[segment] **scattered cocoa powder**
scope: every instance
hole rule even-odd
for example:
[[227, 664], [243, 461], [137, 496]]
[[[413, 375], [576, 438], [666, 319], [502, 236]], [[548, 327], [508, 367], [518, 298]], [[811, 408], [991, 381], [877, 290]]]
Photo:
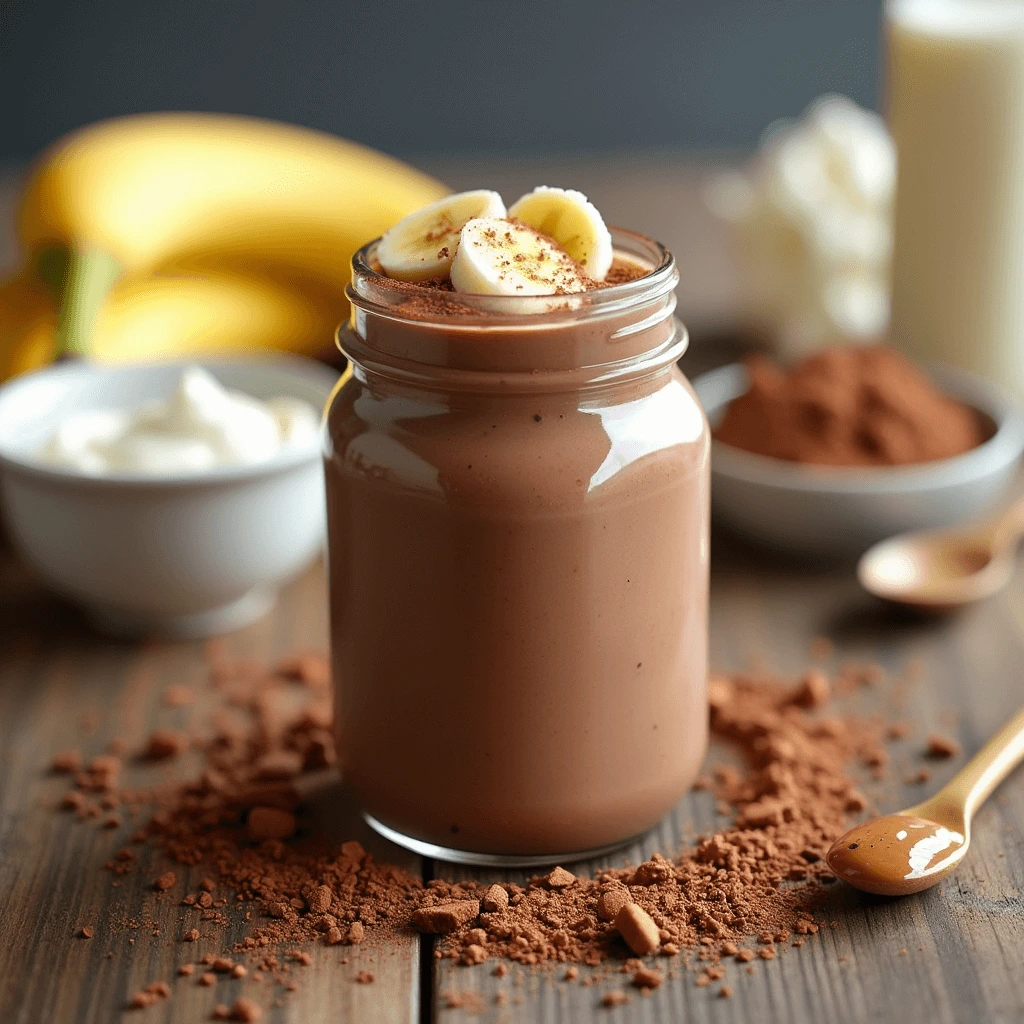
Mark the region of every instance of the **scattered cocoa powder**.
[[152, 732], [147, 742], [144, 752], [144, 756], [153, 760], [161, 760], [178, 756], [189, 747], [189, 738], [185, 733], [173, 730], [160, 729]]
[[471, 991], [446, 991], [441, 994], [441, 998], [445, 1007], [449, 1009], [462, 1009], [471, 1014], [482, 1013], [486, 1006], [478, 993]]
[[619, 990], [612, 990], [603, 995], [601, 1001], [601, 1006], [609, 1008], [619, 1006], [630, 1002], [630, 997], [626, 992]]
[[933, 733], [927, 736], [926, 745], [926, 752], [927, 756], [938, 759], [958, 756], [961, 750], [959, 742], [952, 738], [937, 733]]
[[132, 1009], [142, 1009], [150, 1006], [162, 999], [171, 998], [171, 987], [165, 981], [158, 981], [149, 984], [144, 989], [134, 992], [128, 1001], [128, 1007]]
[[834, 651], [834, 644], [826, 637], [816, 637], [811, 642], [809, 649], [809, 653], [812, 660], [819, 661], [826, 661], [831, 657]]
[[976, 411], [938, 391], [922, 372], [894, 349], [884, 346], [841, 346], [818, 352], [785, 371], [763, 356], [752, 356], [745, 362], [750, 382], [749, 391], [731, 402], [713, 436], [720, 442], [762, 455], [803, 463], [832, 466], [873, 466], [913, 464], [952, 457], [979, 446], [990, 434]]
[[280, 660], [274, 668], [274, 673], [288, 679], [293, 679], [311, 687], [326, 687], [330, 685], [331, 679], [329, 663], [320, 655], [316, 653], [306, 653], [293, 655]]
[[122, 764], [119, 757], [112, 755], [98, 755], [90, 759], [84, 770], [76, 773], [76, 785], [83, 791], [101, 792], [115, 789], [119, 780]]
[[240, 997], [234, 1004], [232, 1008], [232, 1016], [234, 1020], [246, 1024], [254, 1024], [262, 1018], [263, 1014], [263, 1010], [261, 1006], [252, 999], [245, 997]]
[[164, 692], [163, 698], [163, 702], [166, 707], [173, 708], [180, 708], [189, 706], [195, 703], [196, 698], [195, 691], [187, 686], [169, 686]]
[[80, 792], [75, 789], [64, 794], [61, 800], [60, 806], [64, 809], [75, 810], [77, 811], [82, 810], [86, 803], [86, 797]]
[[54, 772], [65, 773], [73, 773], [77, 772], [81, 769], [83, 762], [83, 758], [81, 752], [76, 748], [72, 748], [58, 753], [54, 756], [51, 763], [51, 767]]
[[[233, 951], [257, 959], [253, 980], [267, 972], [293, 986], [289, 965], [313, 962], [301, 944], [359, 944], [370, 930], [383, 934], [415, 928], [438, 935], [435, 954], [469, 964], [498, 960], [495, 975], [506, 974], [505, 961], [599, 965], [610, 957], [698, 950], [701, 957], [733, 956], [746, 963], [756, 955], [739, 942], [767, 935], [760, 956], [774, 956], [774, 943], [819, 931], [814, 917], [824, 883], [834, 880], [823, 858], [833, 838], [845, 830], [850, 811], [865, 804], [851, 776], [851, 768], [883, 763], [885, 723], [829, 716], [826, 709], [828, 678], [809, 673], [792, 682], [758, 671], [712, 677], [709, 687], [712, 732], [739, 752], [746, 766], [714, 765], [705, 784], [737, 815], [733, 824], [671, 859], [657, 855], [635, 867], [602, 870], [588, 879], [558, 867], [524, 885], [434, 881], [426, 885], [396, 866], [379, 863], [353, 840], [332, 851], [311, 836], [284, 842], [298, 830], [301, 801], [291, 778], [266, 778], [267, 764], [284, 764], [283, 751], [302, 774], [334, 761], [328, 698], [320, 681], [326, 668], [267, 670], [248, 662], [230, 663], [221, 657], [211, 669], [211, 683], [223, 699], [210, 737], [193, 743], [203, 762], [197, 777], [134, 793], [117, 789], [121, 761], [104, 754], [76, 776], [75, 805], [97, 787], [126, 806], [150, 802], [156, 809], [132, 841], [152, 843], [180, 865], [210, 865], [197, 896], [185, 895], [183, 912], [225, 927], [236, 913], [250, 923]], [[227, 956], [210, 953], [198, 984], [215, 985], [217, 970], [234, 975], [241, 966]], [[124, 848], [107, 863], [113, 873], [130, 870], [136, 855]], [[157, 879], [161, 890], [175, 885], [174, 871]], [[195, 942], [199, 930], [191, 926], [183, 938]], [[630, 974], [650, 969], [637, 960]], [[705, 985], [722, 976], [706, 973]], [[574, 965], [563, 976], [578, 977]]]
[[632, 982], [634, 986], [641, 988], [654, 989], [661, 985], [665, 977], [658, 971], [644, 967], [640, 967], [634, 972]]
[[260, 842], [266, 840], [280, 840], [285, 839], [293, 835], [297, 827], [296, 817], [289, 811], [276, 807], [256, 806], [251, 809], [248, 816], [247, 831], [248, 838], [253, 841]]
[[817, 669], [811, 669], [801, 678], [800, 687], [795, 699], [797, 703], [805, 707], [819, 707], [827, 703], [831, 696], [831, 686], [827, 676], [821, 671]]
[[[883, 759], [884, 722], [827, 717], [822, 706], [808, 706], [807, 675], [792, 683], [761, 671], [712, 677], [709, 686], [712, 731], [720, 739], [732, 742], [748, 761], [746, 773], [729, 764], [714, 767], [709, 786], [737, 812], [735, 825], [699, 842], [695, 848], [672, 860], [657, 855], [634, 869], [605, 869], [592, 879], [577, 878], [565, 888], [551, 888], [550, 875], [536, 878], [526, 888], [507, 883], [503, 888], [511, 896], [508, 908], [485, 912], [441, 938], [436, 950], [443, 956], [461, 960], [472, 929], [486, 931], [488, 955], [534, 965], [554, 961], [597, 965], [612, 955], [622, 954], [620, 920], [637, 943], [632, 952], [650, 952], [661, 943], [675, 951], [697, 947], [738, 949], [737, 942], [753, 935], [816, 934], [814, 912], [822, 894], [821, 884], [835, 880], [823, 859], [831, 841], [845, 830], [850, 812], [867, 806], [849, 773], [853, 764], [868, 766]], [[422, 896], [427, 907], [475, 897], [490, 890], [471, 882], [450, 883], [434, 881]], [[639, 911], [651, 922], [651, 928], [633, 929]], [[739, 948], [736, 957], [746, 963], [756, 954]]]

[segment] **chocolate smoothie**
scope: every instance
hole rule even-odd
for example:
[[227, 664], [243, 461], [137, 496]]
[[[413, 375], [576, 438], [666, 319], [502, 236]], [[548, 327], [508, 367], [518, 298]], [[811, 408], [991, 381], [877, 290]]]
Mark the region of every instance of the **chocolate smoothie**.
[[705, 753], [709, 463], [708, 426], [676, 363], [687, 339], [674, 315], [675, 266], [665, 249], [640, 236], [615, 231], [616, 259], [608, 286], [528, 308], [520, 299], [453, 295], [433, 286], [397, 285], [374, 269], [372, 245], [354, 260], [352, 325], [339, 339], [355, 370], [329, 408], [325, 459], [329, 514], [331, 617], [339, 747], [343, 776], [372, 822], [415, 842], [504, 858], [578, 853], [625, 840], [653, 825], [689, 789]]

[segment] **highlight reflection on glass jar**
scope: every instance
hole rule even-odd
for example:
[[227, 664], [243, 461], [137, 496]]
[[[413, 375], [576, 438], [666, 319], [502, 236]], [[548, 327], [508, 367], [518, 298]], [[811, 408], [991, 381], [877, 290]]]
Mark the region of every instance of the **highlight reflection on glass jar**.
[[653, 268], [641, 279], [572, 297], [567, 309], [521, 312], [529, 298], [459, 296], [456, 314], [411, 315], [408, 290], [395, 289], [371, 269], [372, 245], [353, 260], [352, 325], [339, 339], [355, 370], [329, 406], [325, 460], [329, 521], [331, 620], [339, 746], [344, 777], [374, 828], [421, 852], [470, 862], [548, 860], [618, 844], [652, 826], [690, 788], [706, 749], [709, 445], [706, 419], [676, 363], [688, 340], [674, 313], [675, 264], [669, 252], [645, 237], [615, 230], [616, 250]]

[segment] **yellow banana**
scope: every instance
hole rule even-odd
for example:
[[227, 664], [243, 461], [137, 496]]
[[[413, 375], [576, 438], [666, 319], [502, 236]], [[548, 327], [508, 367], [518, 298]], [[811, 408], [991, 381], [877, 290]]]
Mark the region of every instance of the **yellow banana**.
[[[43, 155], [28, 183], [21, 204], [18, 229], [22, 245], [45, 278], [64, 287], [58, 337], [62, 351], [86, 352], [92, 325], [108, 289], [118, 277], [147, 274], [162, 267], [213, 261], [244, 268], [277, 266], [285, 276], [313, 279], [339, 296], [348, 280], [350, 258], [355, 249], [411, 212], [448, 192], [444, 185], [398, 161], [357, 144], [296, 126], [227, 115], [170, 113], [129, 116], [93, 125], [71, 134]], [[348, 309], [339, 299], [337, 320], [343, 319]]]
[[51, 358], [48, 353], [52, 348], [57, 319], [57, 308], [53, 297], [39, 279], [30, 272], [25, 271], [0, 282], [0, 380], [45, 364]]
[[[208, 277], [170, 277], [134, 278], [116, 284], [97, 315], [89, 354], [98, 361], [111, 363], [261, 349], [282, 349], [309, 355], [330, 348], [337, 325], [336, 315], [320, 298], [270, 280], [225, 273]], [[0, 378], [37, 368], [51, 361], [56, 353], [57, 305], [24, 273], [0, 285]]]
[[310, 355], [330, 348], [338, 323], [335, 314], [302, 292], [273, 282], [241, 275], [223, 274], [212, 277], [158, 277], [127, 280], [117, 285], [97, 315], [92, 353], [100, 361], [121, 362], [205, 353], [274, 348]]

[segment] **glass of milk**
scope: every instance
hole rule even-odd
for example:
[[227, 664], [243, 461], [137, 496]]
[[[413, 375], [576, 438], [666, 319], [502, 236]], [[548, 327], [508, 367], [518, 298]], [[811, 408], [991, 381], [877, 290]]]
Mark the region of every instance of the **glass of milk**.
[[892, 339], [913, 355], [954, 364], [995, 379], [1024, 400], [1024, 4], [1016, 0], [890, 0], [887, 9], [887, 112], [898, 160], [893, 271]]

